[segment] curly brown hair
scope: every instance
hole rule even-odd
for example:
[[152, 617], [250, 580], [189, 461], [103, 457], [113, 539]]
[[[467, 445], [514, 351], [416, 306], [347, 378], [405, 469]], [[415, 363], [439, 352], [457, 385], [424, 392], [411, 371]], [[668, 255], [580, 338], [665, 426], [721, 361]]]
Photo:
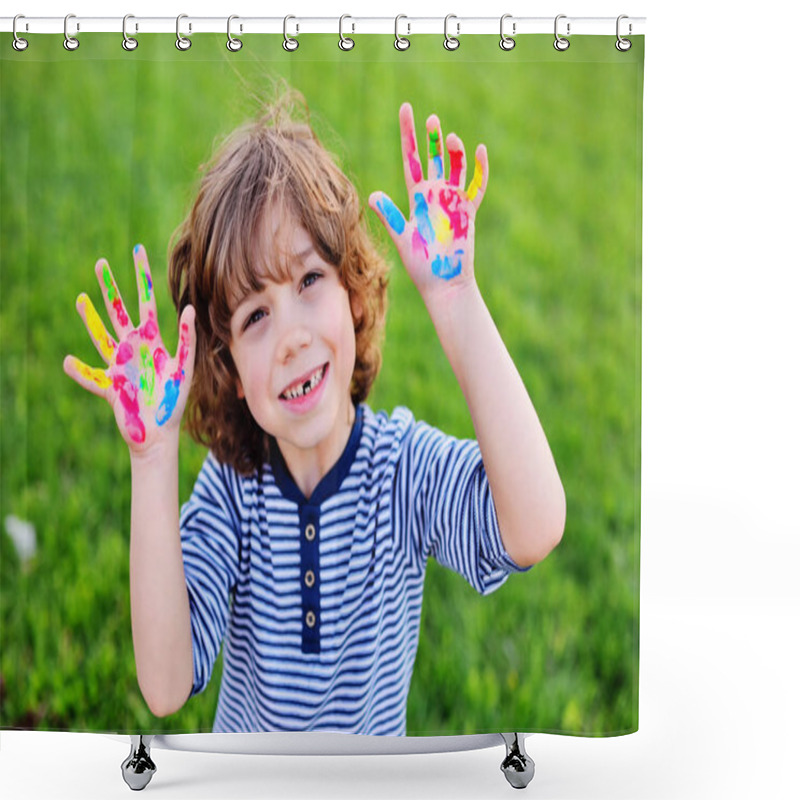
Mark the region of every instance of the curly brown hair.
[[[320, 257], [336, 268], [350, 299], [356, 342], [355, 366], [350, 386], [351, 399], [357, 404], [365, 400], [382, 364], [380, 345], [385, 322], [388, 266], [378, 252], [368, 232], [356, 189], [312, 132], [304, 102], [297, 93], [290, 93], [265, 111], [261, 117], [236, 129], [221, 145], [204, 171], [192, 210], [173, 236], [169, 261], [169, 284], [178, 315], [190, 303], [196, 310], [197, 349], [194, 374], [184, 423], [193, 438], [210, 449], [216, 458], [244, 474], [253, 473], [269, 456], [269, 438], [252, 417], [245, 401], [237, 396], [237, 373], [230, 350], [230, 319], [239, 301], [250, 292], [262, 289], [265, 278], [280, 281], [286, 278], [286, 253], [264, 252], [263, 223], [266, 214], [277, 214], [277, 219], [304, 227]], [[304, 108], [304, 120], [296, 121], [297, 106]], [[265, 246], [278, 249], [277, 236]]]

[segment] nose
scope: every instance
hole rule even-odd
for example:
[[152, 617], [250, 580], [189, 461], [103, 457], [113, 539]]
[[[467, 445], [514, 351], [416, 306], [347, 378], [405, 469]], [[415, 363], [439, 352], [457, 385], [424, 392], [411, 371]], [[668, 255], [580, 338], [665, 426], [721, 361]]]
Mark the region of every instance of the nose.
[[302, 315], [293, 314], [285, 316], [281, 323], [277, 353], [279, 363], [285, 364], [292, 360], [298, 353], [310, 345], [312, 340], [311, 332]]

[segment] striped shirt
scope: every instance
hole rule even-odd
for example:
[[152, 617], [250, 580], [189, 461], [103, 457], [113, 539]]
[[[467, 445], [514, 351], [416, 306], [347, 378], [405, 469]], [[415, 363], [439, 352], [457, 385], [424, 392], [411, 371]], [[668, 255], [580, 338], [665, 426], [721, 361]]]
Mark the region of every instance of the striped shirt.
[[218, 732], [294, 731], [319, 730], [368, 734], [405, 735], [406, 704], [418, 642], [425, 566], [429, 556], [459, 573], [482, 595], [496, 590], [518, 567], [504, 550], [477, 441], [450, 438], [400, 407], [389, 416], [361, 404], [344, 453], [308, 499], [296, 486], [276, 446], [270, 462], [257, 473], [245, 477], [208, 455], [179, 521], [191, 616], [194, 696], [205, 688], [224, 639], [223, 673], [213, 731]]

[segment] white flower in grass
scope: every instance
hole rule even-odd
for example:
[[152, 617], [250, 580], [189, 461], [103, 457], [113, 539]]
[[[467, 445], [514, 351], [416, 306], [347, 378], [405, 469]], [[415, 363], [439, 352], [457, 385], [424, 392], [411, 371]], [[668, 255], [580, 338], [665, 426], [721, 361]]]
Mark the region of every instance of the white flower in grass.
[[37, 547], [35, 530], [32, 524], [20, 519], [13, 515], [8, 515], [5, 519], [5, 529], [14, 544], [23, 567], [25, 566], [36, 553]]

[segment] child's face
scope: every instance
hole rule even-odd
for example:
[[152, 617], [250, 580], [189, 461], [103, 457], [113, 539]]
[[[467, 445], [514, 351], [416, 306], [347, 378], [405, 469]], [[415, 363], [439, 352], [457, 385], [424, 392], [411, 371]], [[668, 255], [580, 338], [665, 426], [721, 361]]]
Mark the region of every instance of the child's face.
[[[341, 283], [336, 269], [321, 258], [314, 248], [310, 236], [302, 227], [295, 226], [286, 235], [285, 248], [290, 260], [290, 281], [280, 282], [266, 279], [262, 289], [247, 296], [235, 307], [231, 320], [231, 351], [238, 375], [237, 388], [239, 396], [244, 398], [252, 415], [261, 428], [276, 438], [284, 455], [293, 448], [307, 451], [315, 448], [323, 458], [329, 448], [346, 439], [352, 415], [350, 385], [355, 363], [355, 333], [348, 293]], [[264, 231], [275, 231], [268, 218]]]

